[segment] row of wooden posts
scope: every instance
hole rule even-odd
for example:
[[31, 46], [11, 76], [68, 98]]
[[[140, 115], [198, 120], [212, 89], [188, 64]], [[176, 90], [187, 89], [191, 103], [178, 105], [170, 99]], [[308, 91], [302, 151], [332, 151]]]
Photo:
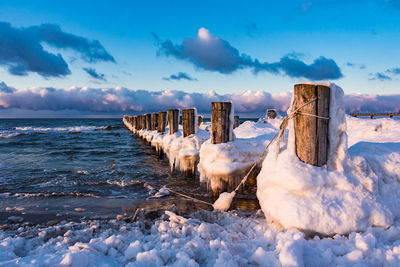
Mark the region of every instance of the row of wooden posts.
[[372, 120], [375, 117], [386, 117], [393, 118], [395, 116], [400, 116], [400, 113], [350, 113], [351, 116], [356, 117], [370, 117]]
[[[195, 117], [196, 113], [195, 109], [184, 109], [181, 116], [179, 116], [179, 109], [171, 109], [167, 111], [169, 112], [163, 111], [156, 113], [149, 113], [141, 115], [132, 116], [124, 115], [125, 120], [130, 123], [135, 130], [141, 130], [156, 131], [160, 133], [165, 133], [168, 118], [169, 134], [173, 134], [179, 131], [179, 124], [183, 124], [183, 137], [186, 137], [195, 133], [196, 123]], [[211, 142], [214, 144], [229, 142], [230, 113], [232, 106], [232, 102], [212, 102], [212, 115], [211, 136]], [[234, 117], [233, 128], [239, 127], [239, 116], [235, 115]], [[203, 116], [197, 116], [197, 123], [199, 127], [202, 123], [203, 117]]]
[[[329, 135], [328, 137], [330, 94], [330, 88], [326, 86], [309, 84], [298, 84], [294, 86], [294, 95], [293, 110], [299, 109], [298, 115], [293, 118], [295, 137], [296, 153], [299, 159], [304, 162], [316, 166], [322, 166], [327, 163], [328, 157]], [[173, 134], [179, 131], [179, 121], [183, 127], [183, 137], [188, 137], [196, 132], [196, 109], [183, 109], [181, 118], [178, 109], [172, 109], [156, 113], [131, 116], [125, 115], [124, 120], [136, 131], [144, 130], [153, 131], [165, 134], [167, 122], [169, 126], [169, 134]], [[211, 115], [211, 127], [207, 127], [210, 132], [210, 140], [212, 144], [216, 144], [229, 142], [232, 135], [232, 128], [239, 126], [239, 116], [234, 116], [233, 125], [231, 119], [232, 102], [212, 102], [211, 105], [212, 110]], [[268, 109], [267, 114], [269, 118], [276, 118], [276, 112]], [[194, 166], [191, 171], [185, 172], [185, 176], [194, 176]], [[198, 115], [197, 120], [198, 126], [202, 124], [203, 117]], [[163, 154], [162, 150], [157, 150], [161, 156]]]
[[[328, 159], [328, 147], [329, 145], [328, 134], [330, 95], [330, 88], [326, 86], [309, 84], [298, 84], [294, 86], [294, 101], [293, 106], [294, 110], [300, 107], [300, 112], [294, 118], [294, 124], [296, 151], [298, 158], [305, 163], [317, 166], [322, 166], [326, 164]], [[165, 133], [168, 117], [169, 131], [169, 135], [178, 132], [179, 118], [179, 109], [171, 109], [167, 112], [163, 111], [157, 113], [132, 116], [125, 115], [124, 119], [137, 131], [141, 130], [156, 131], [160, 133]], [[231, 121], [230, 115], [232, 107], [232, 102], [212, 102], [210, 137], [211, 144], [216, 144], [229, 142], [232, 135], [231, 130], [235, 127], [239, 125], [239, 117], [235, 115], [233, 127]], [[195, 119], [196, 113], [195, 109], [183, 109], [182, 114], [183, 137], [187, 137], [195, 133], [196, 123]], [[271, 111], [266, 113], [272, 118], [277, 114]], [[202, 116], [198, 116], [198, 124], [200, 125], [202, 121]]]

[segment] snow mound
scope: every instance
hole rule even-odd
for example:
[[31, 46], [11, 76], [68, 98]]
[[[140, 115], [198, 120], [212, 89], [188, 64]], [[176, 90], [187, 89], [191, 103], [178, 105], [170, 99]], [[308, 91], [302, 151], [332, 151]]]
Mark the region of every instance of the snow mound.
[[349, 148], [358, 142], [362, 141], [379, 143], [386, 142], [398, 142], [400, 138], [400, 120], [387, 118], [373, 119], [367, 119], [357, 118], [350, 116], [346, 116], [348, 139]]
[[201, 145], [200, 152], [200, 161], [198, 165], [198, 169], [200, 173], [200, 181], [207, 184], [214, 191], [225, 191], [237, 186], [251, 166], [260, 155], [271, 138], [276, 133], [277, 129], [268, 124], [256, 123], [247, 120], [234, 130], [235, 141], [218, 144], [212, 144], [209, 139]]
[[[346, 120], [344, 112], [343, 95], [342, 89], [334, 84], [322, 84], [331, 87], [329, 134], [330, 147], [328, 153], [328, 162], [326, 166], [318, 167], [303, 163], [297, 157], [295, 151], [295, 134], [293, 130], [293, 120], [289, 121], [289, 138], [287, 147], [272, 146], [262, 165], [262, 169], [257, 178], [257, 196], [263, 211], [267, 217], [286, 229], [293, 228], [330, 235], [337, 234], [343, 234], [355, 231], [365, 230], [371, 226], [389, 227], [399, 212], [394, 210], [390, 201], [397, 203], [400, 199], [398, 193], [394, 193], [390, 197], [383, 194], [392, 188], [400, 189], [398, 179], [392, 179], [398, 174], [398, 169], [390, 169], [394, 157], [396, 166], [400, 166], [398, 161], [400, 151], [397, 146], [385, 146], [385, 156], [371, 155], [372, 160], [365, 159], [363, 153], [370, 154], [374, 150], [370, 147], [365, 147], [361, 150], [353, 149], [348, 154], [347, 147]], [[375, 167], [370, 163], [374, 161]], [[399, 135], [397, 141], [400, 141]]]

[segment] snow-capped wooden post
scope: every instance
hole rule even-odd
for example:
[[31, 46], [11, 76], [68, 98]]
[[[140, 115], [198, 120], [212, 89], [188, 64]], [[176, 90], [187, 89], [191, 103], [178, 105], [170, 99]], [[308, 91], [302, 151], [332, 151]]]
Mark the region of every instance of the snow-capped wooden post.
[[182, 110], [183, 130], [183, 137], [186, 137], [192, 134], [195, 134], [195, 109], [184, 109], [186, 110]]
[[239, 117], [240, 116], [236, 115], [234, 117], [234, 123], [233, 128], [237, 128], [239, 125]]
[[145, 113], [146, 123], [146, 128], [149, 132], [151, 129], [151, 121], [152, 123], [151, 119], [151, 115], [152, 114], [148, 113], [146, 115]]
[[230, 117], [232, 102], [212, 102], [211, 130], [211, 143], [214, 144], [224, 143], [229, 142], [232, 135], [231, 130], [234, 127], [231, 127]]
[[168, 110], [168, 121], [170, 129], [169, 130], [169, 134], [175, 134], [173, 133], [178, 132], [178, 124], [179, 110], [175, 109], [172, 109]]
[[[295, 135], [296, 153], [299, 159], [305, 163], [317, 166], [322, 166], [327, 163], [329, 139], [328, 138], [328, 132], [329, 120], [323, 118], [329, 118], [330, 88], [322, 85], [306, 84], [296, 84], [294, 87], [294, 96], [293, 111], [310, 101], [312, 101], [300, 109], [297, 115], [293, 117], [294, 123]], [[316, 99], [315, 102], [311, 100]]]
[[268, 109], [267, 112], [267, 117], [270, 119], [275, 119], [277, 116], [276, 110], [272, 109]]
[[158, 113], [153, 113], [152, 116], [152, 131], [154, 131], [158, 129]]
[[198, 125], [200, 128], [200, 124], [201, 126], [203, 120], [203, 116], [199, 115], [198, 118]]
[[165, 132], [166, 122], [167, 112], [159, 112], [158, 117], [158, 126], [157, 130], [159, 133], [163, 133]]

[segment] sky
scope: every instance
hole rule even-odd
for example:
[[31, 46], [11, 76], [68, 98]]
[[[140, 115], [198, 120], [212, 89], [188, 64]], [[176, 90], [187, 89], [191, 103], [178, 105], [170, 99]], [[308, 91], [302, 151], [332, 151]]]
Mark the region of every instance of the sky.
[[[0, 0], [0, 117], [26, 116], [28, 112], [40, 116], [74, 114], [74, 116], [93, 114], [102, 115], [151, 110], [150, 103], [161, 95], [173, 95], [178, 98], [170, 103], [173, 107], [185, 108], [189, 105], [200, 106], [198, 95], [205, 101], [210, 99], [210, 93], [222, 100], [230, 100], [239, 95], [238, 104], [242, 112], [250, 111], [259, 113], [268, 106], [284, 110], [288, 104], [280, 100], [275, 103], [270, 99], [279, 99], [293, 89], [294, 84], [304, 81], [331, 81], [342, 87], [349, 99], [365, 99], [364, 104], [347, 108], [349, 110], [375, 110], [382, 99], [400, 99], [399, 79], [400, 75], [400, 0], [252, 1], [103, 1], [58, 1]], [[257, 105], [257, 95], [269, 95], [270, 102]], [[399, 108], [392, 104], [378, 107], [382, 110]], [[168, 103], [156, 102], [168, 109]]]

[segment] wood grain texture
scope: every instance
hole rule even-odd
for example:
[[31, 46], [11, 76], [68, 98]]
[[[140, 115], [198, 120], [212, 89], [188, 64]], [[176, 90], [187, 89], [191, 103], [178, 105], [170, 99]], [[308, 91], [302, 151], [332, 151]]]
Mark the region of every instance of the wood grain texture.
[[200, 128], [200, 124], [201, 126], [203, 120], [203, 116], [199, 115], [198, 118], [198, 125]]
[[236, 115], [234, 117], [234, 123], [233, 128], [237, 128], [240, 124], [239, 121], [239, 117], [240, 116]]
[[152, 116], [152, 125], [151, 130], [154, 131], [158, 129], [158, 113], [153, 113]]
[[171, 109], [169, 110], [168, 111], [168, 123], [170, 128], [169, 130], [169, 134], [173, 134], [176, 132], [178, 132], [178, 124], [179, 114], [179, 110], [175, 109]]
[[186, 110], [182, 110], [183, 129], [183, 137], [186, 137], [190, 135], [195, 134], [195, 109], [184, 109]]
[[212, 121], [211, 130], [211, 143], [214, 144], [225, 143], [229, 141], [230, 131], [230, 121], [229, 117], [231, 110], [231, 102], [212, 102], [212, 114], [211, 123]]
[[[296, 153], [299, 159], [305, 163], [317, 166], [322, 166], [326, 164], [327, 160], [329, 141], [328, 132], [329, 120], [314, 117], [302, 114], [298, 114], [294, 118]], [[305, 106], [298, 111], [324, 117], [329, 117], [330, 88], [322, 85], [298, 84], [294, 86], [294, 99], [293, 110], [294, 110], [309, 101], [317, 98], [317, 100]]]
[[145, 114], [146, 124], [146, 130], [150, 131], [151, 130], [152, 116], [150, 113], [146, 113], [148, 114]]
[[164, 133], [165, 132], [166, 124], [167, 112], [159, 112], [158, 115], [158, 127], [157, 131], [160, 133]]
[[138, 123], [137, 116], [134, 116], [133, 120], [134, 122], [134, 128], [136, 131], [138, 127]]
[[141, 115], [140, 118], [141, 116], [141, 130], [144, 130], [146, 128], [146, 124], [145, 115]]

